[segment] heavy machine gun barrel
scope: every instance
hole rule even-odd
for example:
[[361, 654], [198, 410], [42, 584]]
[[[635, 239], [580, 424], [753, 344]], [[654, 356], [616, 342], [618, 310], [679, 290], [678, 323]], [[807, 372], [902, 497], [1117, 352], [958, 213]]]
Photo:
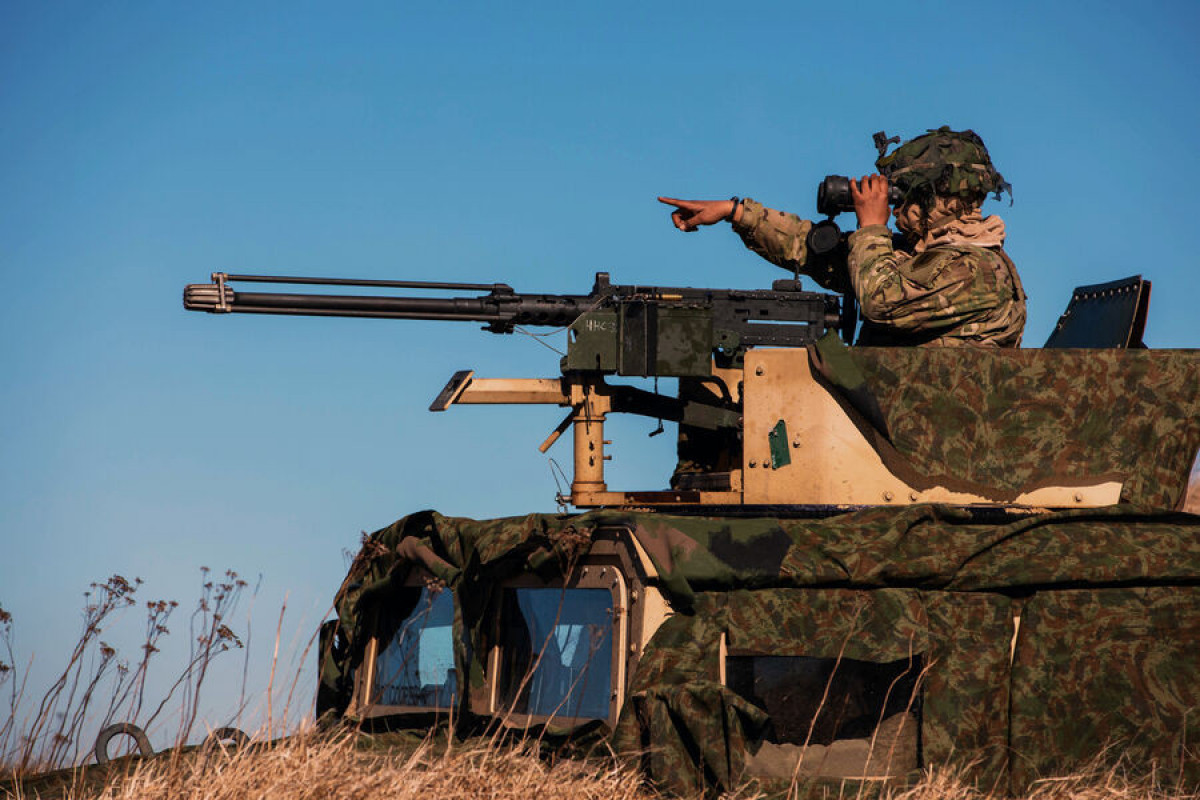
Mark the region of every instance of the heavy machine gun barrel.
[[[509, 332], [516, 326], [568, 326], [592, 305], [588, 297], [564, 295], [518, 295], [506, 284], [486, 284], [240, 275], [213, 273], [213, 283], [188, 285], [183, 292], [185, 309], [215, 313], [239, 313], [415, 319], [483, 322], [494, 332]], [[406, 288], [488, 292], [475, 298], [414, 297], [234, 291], [228, 284], [235, 281], [303, 285], [355, 286], [378, 288]]]

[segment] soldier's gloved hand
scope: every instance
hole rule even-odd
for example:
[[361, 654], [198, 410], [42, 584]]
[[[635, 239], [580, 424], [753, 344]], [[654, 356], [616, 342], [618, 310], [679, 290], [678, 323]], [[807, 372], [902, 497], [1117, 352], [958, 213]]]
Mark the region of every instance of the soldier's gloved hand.
[[656, 199], [665, 204], [675, 206], [676, 210], [672, 212], [671, 217], [674, 224], [680, 231], [695, 232], [700, 226], [711, 225], [733, 217], [739, 209], [738, 205], [732, 200], [710, 201], [689, 201], [660, 196]]
[[859, 181], [850, 180], [850, 189], [855, 208], [859, 229], [871, 225], [887, 224], [890, 216], [888, 200], [888, 180], [881, 175], [876, 174], [862, 177]]

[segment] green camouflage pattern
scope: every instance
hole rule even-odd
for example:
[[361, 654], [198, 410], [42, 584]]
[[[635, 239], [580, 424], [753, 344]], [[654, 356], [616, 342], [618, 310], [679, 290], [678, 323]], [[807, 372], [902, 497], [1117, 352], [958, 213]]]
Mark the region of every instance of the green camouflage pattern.
[[[1190, 468], [1200, 444], [1200, 351], [1100, 350], [1022, 350], [852, 348], [848, 351], [859, 372], [844, 381], [857, 392], [864, 383], [884, 414], [884, 435], [899, 457], [895, 470], [921, 485], [938, 484], [1003, 500], [1038, 486], [1091, 484], [1106, 480], [1122, 481], [1121, 502], [1165, 508], [1181, 508]], [[835, 373], [827, 376], [836, 385], [840, 380]]]
[[[1002, 785], [1007, 779], [1007, 727], [1005, 723], [1012, 620], [1006, 596], [938, 593], [907, 589], [889, 589], [870, 592], [847, 590], [768, 589], [700, 594], [695, 615], [672, 617], [657, 633], [641, 660], [631, 691], [633, 696], [613, 736], [616, 751], [635, 754], [660, 787], [684, 795], [705, 787], [732, 788], [752, 779], [764, 790], [786, 790], [787, 783], [744, 773], [746, 753], [756, 751], [767, 720], [763, 712], [718, 683], [716, 658], [721, 634], [725, 635], [731, 653], [886, 661], [923, 656], [928, 664], [923, 673], [924, 762], [968, 766], [979, 784]], [[681, 712], [681, 697], [695, 707], [720, 711], [689, 716]], [[832, 782], [821, 778], [808, 788], [818, 791]]]
[[924, 683], [922, 732], [924, 764], [950, 763], [963, 767], [981, 787], [1004, 786], [1009, 761], [1007, 711], [1009, 699], [1010, 647], [1013, 627], [1011, 600], [1005, 593], [921, 592], [921, 598], [929, 620], [930, 658]]
[[1005, 523], [979, 524], [967, 509], [927, 503], [904, 507], [873, 507], [821, 520], [769, 518], [729, 519], [595, 511], [575, 518], [581, 526], [596, 518], [632, 526], [633, 533], [654, 564], [673, 607], [690, 611], [697, 591], [793, 587], [851, 587], [873, 590], [898, 585], [952, 591], [1001, 591], [1084, 582], [1099, 585], [1155, 580], [1185, 583], [1200, 570], [1200, 517], [1126, 506], [1059, 512], [1014, 519]]
[[748, 653], [889, 662], [923, 656], [927, 665], [922, 675], [925, 762], [970, 765], [977, 780], [990, 783], [1001, 780], [1006, 762], [1007, 734], [1002, 711], [1007, 703], [1008, 659], [1012, 628], [1009, 598], [1000, 595], [934, 592], [911, 589], [881, 589], [877, 591], [782, 589], [729, 593], [726, 602], [726, 630], [730, 649]]
[[889, 229], [883, 225], [865, 227], [849, 236], [850, 251], [845, 265], [827, 260], [808, 264], [807, 238], [813, 224], [793, 214], [769, 209], [749, 198], [743, 201], [743, 216], [734, 228], [748, 248], [777, 266], [810, 276], [823, 288], [840, 293], [854, 291], [864, 323], [858, 344], [870, 346], [953, 346], [1018, 347], [1026, 319], [1025, 296], [1014, 266], [999, 247], [982, 247], [968, 243], [938, 244], [916, 255], [896, 246]]
[[927, 202], [933, 195], [956, 196], [973, 199], [994, 191], [998, 200], [1002, 191], [1011, 191], [1010, 187], [993, 165], [986, 147], [978, 135], [972, 130], [954, 132], [946, 125], [902, 144], [891, 153], [879, 157], [876, 162], [876, 169], [904, 192], [905, 201]]
[[[720, 683], [719, 642], [724, 629], [720, 619], [711, 613], [672, 616], [660, 627], [645, 650], [630, 681], [628, 697], [612, 736], [613, 751], [638, 762], [647, 776], [661, 788], [681, 795], [695, 795], [715, 787], [730, 787], [740, 783], [745, 753], [754, 746], [766, 723], [766, 714]], [[701, 598], [702, 611], [712, 611], [705, 598]]]
[[942, 244], [915, 255], [894, 248], [891, 232], [885, 225], [869, 225], [849, 235], [850, 250], [847, 265], [863, 319], [863, 329], [858, 341], [859, 345], [894, 346], [956, 346], [1017, 347], [1020, 343], [1026, 319], [1025, 296], [1014, 267], [999, 248], [960, 244]]
[[1098, 745], [1108, 745], [1110, 760], [1121, 756], [1136, 764], [1182, 765], [1185, 774], [1196, 775], [1200, 761], [1200, 590], [1197, 586], [1145, 587], [1037, 593], [1024, 604], [1013, 669], [1011, 724], [1013, 754], [1012, 783], [1015, 788], [1063, 772], [1065, 763], [1079, 763], [1095, 754]]
[[[344, 709], [350, 680], [368, 637], [368, 613], [419, 564], [455, 591], [456, 666], [474, 689], [480, 689], [501, 583], [518, 574], [565, 575], [587, 552], [598, 528], [620, 526], [630, 531], [660, 573], [655, 582], [675, 612], [655, 633], [629, 678], [627, 700], [608, 741], [613, 750], [637, 759], [655, 785], [680, 794], [733, 788], [748, 780], [746, 758], [760, 748], [769, 718], [765, 712], [721, 683], [720, 643], [724, 637], [730, 652], [887, 662], [919, 654], [925, 659], [921, 712], [922, 763], [961, 763], [982, 786], [1025, 786], [1034, 778], [1079, 767], [1111, 741], [1128, 742], [1186, 781], [1200, 785], [1200, 761], [1179, 748], [1197, 740], [1200, 622], [1200, 516], [1123, 505], [985, 523], [960, 507], [924, 505], [901, 508], [872, 508], [823, 519], [689, 517], [610, 511], [475, 521], [421, 511], [367, 537], [336, 600], [338, 636], [322, 636], [321, 711]], [[485, 708], [475, 691], [460, 697], [455, 719], [470, 720]], [[1014, 614], [1021, 617], [1015, 660], [1010, 664]], [[579, 733], [594, 736], [605, 727], [592, 722]], [[771, 779], [755, 779], [760, 788], [772, 789]]]

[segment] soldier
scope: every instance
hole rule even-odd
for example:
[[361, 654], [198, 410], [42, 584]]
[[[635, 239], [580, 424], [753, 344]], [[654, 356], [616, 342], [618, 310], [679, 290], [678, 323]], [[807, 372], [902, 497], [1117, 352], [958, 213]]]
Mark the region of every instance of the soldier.
[[[849, 252], [844, 265], [809, 264], [807, 239], [813, 223], [788, 213], [768, 209], [749, 198], [718, 201], [687, 201], [659, 196], [660, 201], [676, 207], [671, 216], [677, 229], [687, 232], [728, 219], [748, 248], [785, 269], [803, 272], [831, 291], [854, 290], [863, 320], [858, 345], [888, 345], [1018, 347], [1025, 320], [1025, 296], [1016, 269], [1003, 249], [1005, 226], [998, 216], [981, 217], [980, 208], [988, 192], [1012, 191], [993, 166], [983, 141], [972, 131], [955, 132], [944, 126], [910, 141], [875, 161], [879, 173], [850, 183], [859, 228], [848, 238]], [[901, 233], [893, 237], [888, 227], [888, 181], [899, 187], [903, 198], [893, 211]]]

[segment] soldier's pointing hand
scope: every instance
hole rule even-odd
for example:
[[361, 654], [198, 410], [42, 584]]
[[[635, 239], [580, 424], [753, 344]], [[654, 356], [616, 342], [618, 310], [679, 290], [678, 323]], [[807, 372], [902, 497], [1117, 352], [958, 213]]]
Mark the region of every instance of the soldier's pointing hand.
[[701, 226], [711, 225], [733, 217], [737, 209], [735, 200], [705, 201], [688, 201], [661, 196], [657, 198], [660, 202], [676, 207], [671, 216], [674, 226], [683, 232], [694, 232]]

